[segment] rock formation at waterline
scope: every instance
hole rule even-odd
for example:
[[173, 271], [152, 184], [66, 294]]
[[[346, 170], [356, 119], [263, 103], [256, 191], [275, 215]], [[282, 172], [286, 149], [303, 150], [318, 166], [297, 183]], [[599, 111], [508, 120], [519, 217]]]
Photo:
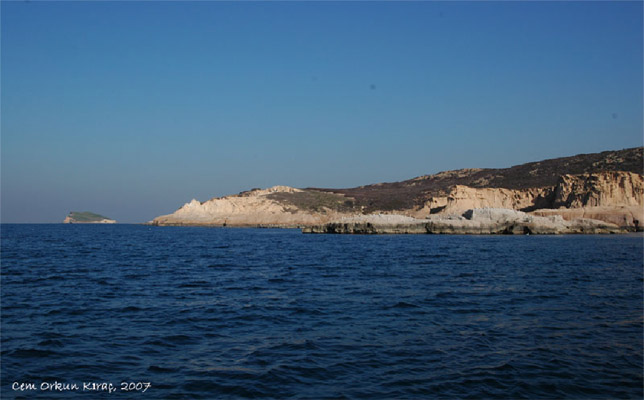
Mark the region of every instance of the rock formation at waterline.
[[594, 219], [632, 230], [641, 227], [644, 215], [643, 147], [630, 149], [575, 156], [530, 163], [503, 169], [465, 169], [418, 177], [407, 181], [377, 184], [348, 189], [333, 189], [315, 188], [297, 189], [285, 186], [277, 186], [267, 189], [255, 189], [235, 195], [216, 198], [203, 202], [193, 200], [171, 214], [158, 217], [149, 223], [156, 225], [264, 226], [301, 227], [322, 225], [345, 218], [369, 214], [397, 214], [422, 219], [452, 215], [458, 220], [466, 210], [487, 208], [516, 210], [531, 213], [536, 217], [561, 217], [562, 222], [578, 219]]
[[424, 219], [419, 219], [403, 216], [368, 215], [342, 219], [338, 221], [304, 228], [303, 233], [386, 234], [568, 234], [575, 233], [579, 234], [618, 233], [624, 231], [617, 225], [590, 219], [576, 219], [568, 221], [557, 215], [547, 217], [530, 215], [523, 212], [506, 209], [483, 208], [468, 210], [461, 216], [452, 216], [434, 215]]

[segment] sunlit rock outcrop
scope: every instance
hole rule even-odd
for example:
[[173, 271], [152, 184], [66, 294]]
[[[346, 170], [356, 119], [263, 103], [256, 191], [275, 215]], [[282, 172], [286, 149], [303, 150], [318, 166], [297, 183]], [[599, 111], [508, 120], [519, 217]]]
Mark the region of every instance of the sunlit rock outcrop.
[[600, 221], [588, 219], [577, 219], [566, 221], [560, 216], [552, 216], [546, 217], [530, 215], [522, 212], [508, 209], [484, 208], [468, 210], [460, 216], [453, 215], [447, 216], [432, 216], [426, 219], [416, 219], [411, 217], [390, 215], [386, 216], [378, 215], [362, 216], [358, 218], [347, 218], [321, 225], [303, 228], [303, 233], [382, 234], [540, 234], [578, 234], [619, 233], [624, 231], [616, 225]]
[[150, 223], [154, 225], [201, 225], [224, 226], [274, 226], [291, 227], [323, 223], [347, 215], [347, 213], [341, 211], [345, 200], [344, 196], [303, 190], [285, 186], [276, 186], [266, 189], [256, 189], [236, 195], [214, 198], [203, 203], [194, 199], [170, 215], [159, 216]]

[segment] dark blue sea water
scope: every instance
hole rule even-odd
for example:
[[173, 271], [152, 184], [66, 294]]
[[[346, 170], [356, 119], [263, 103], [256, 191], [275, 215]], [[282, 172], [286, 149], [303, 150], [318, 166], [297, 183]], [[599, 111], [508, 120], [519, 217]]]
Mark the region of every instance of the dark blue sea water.
[[[305, 235], [296, 230], [157, 227], [129, 225], [2, 225], [1, 336], [1, 399], [24, 398], [188, 399], [243, 398], [505, 398], [624, 398], [643, 398], [643, 236], [371, 236]], [[108, 395], [101, 385], [83, 388], [83, 384], [112, 384], [116, 391]], [[121, 381], [134, 390], [123, 392]]]

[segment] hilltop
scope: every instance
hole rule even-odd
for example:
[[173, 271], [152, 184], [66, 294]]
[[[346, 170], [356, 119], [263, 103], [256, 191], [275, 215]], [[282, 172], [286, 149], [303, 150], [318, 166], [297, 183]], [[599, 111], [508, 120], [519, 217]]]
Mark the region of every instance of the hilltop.
[[500, 188], [514, 190], [551, 187], [556, 186], [561, 176], [589, 174], [610, 171], [623, 171], [642, 175], [644, 171], [643, 147], [629, 149], [571, 156], [528, 163], [501, 169], [466, 169], [446, 171], [431, 175], [426, 175], [399, 182], [380, 183], [346, 189], [308, 188], [314, 190], [342, 194], [353, 199], [357, 207], [364, 207], [364, 212], [388, 211], [410, 209], [421, 206], [433, 198], [447, 197], [456, 185], [474, 188]]

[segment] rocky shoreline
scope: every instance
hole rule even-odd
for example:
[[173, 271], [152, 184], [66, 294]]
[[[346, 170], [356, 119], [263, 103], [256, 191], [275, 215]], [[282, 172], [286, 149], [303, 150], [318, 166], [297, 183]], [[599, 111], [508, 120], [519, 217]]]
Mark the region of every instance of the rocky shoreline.
[[325, 224], [302, 228], [302, 233], [361, 234], [471, 234], [480, 235], [503, 234], [610, 234], [630, 232], [629, 230], [610, 223], [591, 219], [581, 218], [568, 221], [557, 215], [544, 217], [527, 214], [523, 212], [508, 209], [486, 208], [468, 210], [462, 215], [435, 216], [425, 219], [419, 219], [398, 215], [368, 215], [351, 218], [346, 218]]

